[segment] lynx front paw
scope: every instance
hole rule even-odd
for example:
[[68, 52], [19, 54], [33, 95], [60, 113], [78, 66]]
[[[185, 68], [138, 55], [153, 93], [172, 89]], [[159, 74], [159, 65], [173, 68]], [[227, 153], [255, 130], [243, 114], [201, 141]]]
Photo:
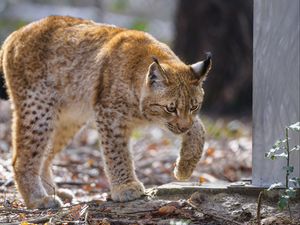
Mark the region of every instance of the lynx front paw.
[[39, 209], [58, 208], [62, 206], [63, 204], [61, 200], [57, 197], [55, 196], [47, 196], [43, 198], [35, 201], [29, 204], [28, 207], [29, 208], [34, 209], [38, 208]]
[[72, 202], [72, 199], [74, 199], [74, 195], [71, 190], [65, 189], [61, 189], [63, 188], [59, 189], [58, 189], [57, 193], [58, 197], [59, 197], [63, 200], [68, 202]]
[[191, 176], [193, 172], [194, 167], [191, 167], [188, 162], [182, 162], [181, 160], [181, 162], [177, 164], [174, 170], [174, 175], [177, 180], [182, 181], [188, 180]]
[[112, 198], [114, 201], [123, 202], [130, 201], [136, 199], [140, 197], [144, 194], [144, 188], [143, 184], [138, 181], [134, 181], [127, 183], [118, 185], [114, 185], [112, 188]]

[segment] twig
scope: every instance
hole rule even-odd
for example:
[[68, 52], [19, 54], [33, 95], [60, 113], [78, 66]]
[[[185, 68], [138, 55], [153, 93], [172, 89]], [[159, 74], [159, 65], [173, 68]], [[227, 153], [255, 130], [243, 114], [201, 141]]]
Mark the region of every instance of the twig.
[[192, 203], [189, 201], [186, 202], [190, 205], [190, 206], [196, 210], [201, 212], [207, 215], [214, 217], [218, 219], [220, 219], [224, 221], [230, 222], [230, 224], [243, 225], [245, 224], [243, 223], [242, 223], [226, 218], [220, 215], [218, 215], [214, 213], [210, 213], [202, 209], [200, 210]]
[[94, 182], [85, 182], [71, 181], [63, 181], [55, 183], [58, 185], [72, 185], [76, 186], [89, 185], [93, 183]]
[[[44, 223], [48, 222], [51, 218], [52, 217], [56, 215], [49, 215], [35, 219], [30, 220], [26, 220], [26, 222], [36, 224], [40, 223]], [[1, 225], [18, 225], [22, 222], [13, 222], [11, 223], [1, 223]]]
[[262, 199], [264, 192], [264, 190], [263, 190], [261, 191], [260, 191], [257, 201], [257, 224], [260, 225], [261, 225], [261, 212], [260, 214], [261, 210], [261, 207]]
[[[290, 156], [289, 139], [289, 133], [288, 135], [289, 128], [287, 127], [285, 128], [286, 140], [286, 144], [287, 160], [286, 177], [286, 179], [285, 184], [287, 190], [289, 187], [289, 183], [290, 167]], [[289, 203], [289, 200], [287, 204], [287, 205], [289, 213], [290, 218], [292, 219], [292, 215]]]
[[[49, 210], [38, 209], [30, 210], [22, 209], [6, 208], [0, 209], [0, 212], [19, 213], [25, 213], [30, 214], [43, 213], [47, 211], [56, 211], [56, 213], [38, 218], [29, 220], [26, 220], [26, 222], [36, 224], [40, 223], [44, 223], [48, 222], [51, 218], [58, 217], [62, 217], [68, 214], [69, 212], [69, 210], [62, 210], [65, 209], [69, 209], [76, 205], [80, 205], [81, 204], [76, 204], [68, 207], [62, 207], [57, 209]], [[18, 225], [22, 222], [11, 222], [9, 223], [0, 223], [2, 225]]]
[[89, 215], [89, 209], [88, 207], [85, 213], [84, 222], [84, 224], [90, 224], [88, 223]]
[[292, 215], [289, 202], [288, 201], [288, 205], [287, 205], [289, 213], [290, 219], [294, 219], [292, 217]]
[[[87, 182], [71, 181], [62, 181], [60, 182], [56, 182], [56, 183], [58, 186], [63, 185], [70, 185], [79, 186], [92, 184], [92, 182]], [[12, 186], [14, 183], [15, 182], [11, 179], [10, 179], [6, 181], [4, 180], [0, 180], [0, 186], [2, 186], [2, 185], [6, 187]]]
[[40, 209], [29, 210], [25, 209], [9, 208], [2, 208], [1, 207], [0, 212], [4, 212], [17, 213], [31, 213], [33, 214], [43, 212], [45, 211]]
[[287, 190], [288, 188], [289, 181], [290, 169], [289, 171], [290, 163], [290, 157], [289, 142], [288, 127], [285, 128], [286, 142], [286, 143], [287, 161], [286, 159], [287, 163], [286, 174], [286, 179], [285, 184]]
[[118, 212], [118, 214], [123, 215], [137, 214], [149, 212], [155, 212], [159, 210], [157, 209], [150, 209], [148, 210], [142, 210], [138, 211], [126, 212], [120, 212], [122, 213]]
[[8, 187], [13, 185], [14, 183], [13, 178], [10, 178], [6, 180], [0, 180], [0, 186], [3, 187], [1, 186], [5, 187]]

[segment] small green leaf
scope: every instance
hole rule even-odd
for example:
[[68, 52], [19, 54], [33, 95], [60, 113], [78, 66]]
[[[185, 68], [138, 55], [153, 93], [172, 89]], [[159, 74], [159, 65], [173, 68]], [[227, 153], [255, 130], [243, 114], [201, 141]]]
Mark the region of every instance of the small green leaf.
[[274, 156], [277, 151], [282, 150], [278, 147], [273, 146], [273, 148], [272, 148], [267, 152], [265, 153], [265, 157], [270, 158], [272, 160], [276, 159], [276, 157]]
[[148, 24], [149, 26], [148, 22], [142, 19], [136, 19], [136, 21], [135, 19], [130, 27], [132, 29], [142, 31], [147, 31], [148, 29]]
[[276, 158], [273, 152], [267, 152], [266, 154], [265, 152], [265, 157], [271, 159], [271, 160], [275, 160]]
[[292, 182], [295, 187], [300, 186], [300, 177], [294, 177], [292, 178], [288, 181]]
[[273, 148], [275, 149], [280, 147], [281, 143], [281, 140], [277, 140], [274, 144]]
[[269, 191], [275, 188], [283, 186], [284, 185], [280, 182], [276, 183], [275, 183], [270, 186], [267, 190], [268, 191]]
[[270, 152], [266, 152], [265, 155], [266, 158], [270, 158], [275, 155], [273, 154], [275, 153], [268, 151]]
[[275, 147], [271, 149], [270, 148], [269, 152], [274, 153], [282, 149], [279, 147]]
[[290, 197], [288, 198], [294, 198], [296, 195], [296, 190], [294, 188], [290, 187], [290, 188], [285, 190], [286, 195]]
[[300, 131], [300, 122], [297, 122], [289, 126], [289, 130], [290, 129], [294, 131]]
[[124, 11], [128, 8], [128, 4], [129, 4], [128, 0], [115, 0], [117, 1], [113, 1], [113, 3], [110, 8], [111, 8], [112, 11], [119, 12], [119, 13]]
[[279, 139], [278, 141], [277, 139], [273, 146], [274, 149], [278, 150], [282, 148], [282, 144], [286, 143], [287, 141], [287, 139]]
[[295, 151], [300, 151], [300, 145], [297, 145], [291, 149], [290, 152]]
[[[287, 139], [283, 139], [279, 141], [281, 141], [281, 144], [283, 144], [287, 142]], [[289, 138], [288, 138], [289, 140], [291, 139]]]
[[284, 195], [280, 196], [280, 198], [278, 204], [279, 209], [282, 210], [286, 208], [288, 204], [289, 198], [289, 196], [285, 195]]
[[284, 166], [283, 169], [290, 173], [292, 173], [294, 171], [294, 167], [292, 166]]
[[275, 157], [282, 157], [287, 158], [289, 156], [287, 154], [283, 152], [283, 153], [278, 154], [274, 154]]

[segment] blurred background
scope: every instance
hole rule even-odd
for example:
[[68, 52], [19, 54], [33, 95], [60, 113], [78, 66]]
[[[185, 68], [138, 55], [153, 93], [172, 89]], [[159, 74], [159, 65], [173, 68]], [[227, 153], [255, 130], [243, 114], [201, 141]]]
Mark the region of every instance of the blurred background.
[[205, 85], [206, 98], [203, 110], [218, 115], [220, 113], [251, 116], [252, 98], [252, 22], [253, 5], [252, 0], [229, 0], [225, 2], [221, 0], [191, 0], [187, 1], [181, 0], [83, 0], [0, 0], [0, 41], [4, 40], [10, 32], [32, 21], [37, 20], [49, 15], [68, 15], [90, 19], [100, 22], [113, 24], [132, 29], [142, 30], [150, 33], [158, 39], [169, 44], [180, 57], [187, 63], [193, 63], [203, 58], [206, 51], [211, 51], [213, 55], [213, 69]]
[[[252, 100], [252, 46], [253, 4], [252, 0], [191, 0], [187, 1], [181, 0], [69, 0], [0, 0], [0, 39], [1, 43], [11, 32], [20, 27], [49, 15], [67, 15], [89, 19], [96, 21], [148, 32], [161, 41], [167, 43], [184, 62], [193, 63], [204, 58], [207, 51], [213, 52], [213, 68], [205, 84], [205, 101], [201, 112], [207, 131], [207, 141], [205, 145], [205, 153], [191, 180], [202, 183], [209, 182], [237, 181], [251, 176], [251, 163], [252, 135], [251, 122]], [[58, 175], [57, 180], [62, 185], [67, 185], [65, 181], [82, 184], [81, 190], [89, 191], [99, 188], [107, 189], [107, 183], [101, 166], [101, 155], [98, 149], [98, 139], [97, 132], [92, 128], [86, 128], [74, 138], [67, 150], [63, 152], [54, 165], [54, 172]], [[173, 167], [180, 148], [180, 142], [172, 135], [154, 127], [135, 131], [132, 140], [132, 145], [138, 170], [138, 175], [146, 185], [158, 185], [175, 180], [172, 174]], [[0, 182], [12, 178], [10, 162], [11, 155], [10, 134], [10, 117], [9, 102], [0, 101]], [[80, 196], [79, 190], [76, 196]]]

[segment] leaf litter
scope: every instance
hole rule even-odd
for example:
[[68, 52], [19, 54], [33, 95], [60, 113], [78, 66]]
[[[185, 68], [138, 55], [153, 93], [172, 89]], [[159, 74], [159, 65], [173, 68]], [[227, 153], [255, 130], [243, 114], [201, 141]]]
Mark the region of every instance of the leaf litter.
[[[90, 224], [196, 224], [200, 221], [204, 224], [230, 224], [230, 221], [223, 220], [208, 214], [194, 208], [185, 200], [179, 199], [172, 201], [153, 199], [144, 199], [131, 202], [134, 206], [131, 213], [128, 203], [114, 203], [110, 201], [109, 186], [103, 170], [103, 162], [100, 151], [97, 131], [92, 127], [84, 128], [55, 160], [53, 168], [55, 179], [59, 187], [68, 188], [72, 190], [76, 197], [72, 204], [66, 203], [64, 208], [57, 210], [27, 210], [13, 184], [13, 177], [11, 163], [11, 151], [10, 108], [8, 102], [0, 101], [0, 216], [0, 224], [20, 224], [23, 220], [23, 224], [61, 224], [65, 223]], [[203, 118], [207, 131], [207, 136], [203, 156], [189, 181], [201, 184], [221, 181], [232, 182], [251, 176], [251, 151], [252, 145], [251, 122], [247, 120], [243, 122], [235, 120], [221, 119], [216, 120], [205, 117]], [[152, 187], [176, 181], [173, 175], [174, 166], [180, 147], [180, 139], [172, 134], [156, 127], [146, 127], [134, 131], [130, 143], [136, 168], [137, 175], [146, 187]], [[186, 202], [180, 205], [179, 201]], [[138, 213], [137, 208], [142, 209]], [[124, 208], [127, 210], [125, 214]]]

